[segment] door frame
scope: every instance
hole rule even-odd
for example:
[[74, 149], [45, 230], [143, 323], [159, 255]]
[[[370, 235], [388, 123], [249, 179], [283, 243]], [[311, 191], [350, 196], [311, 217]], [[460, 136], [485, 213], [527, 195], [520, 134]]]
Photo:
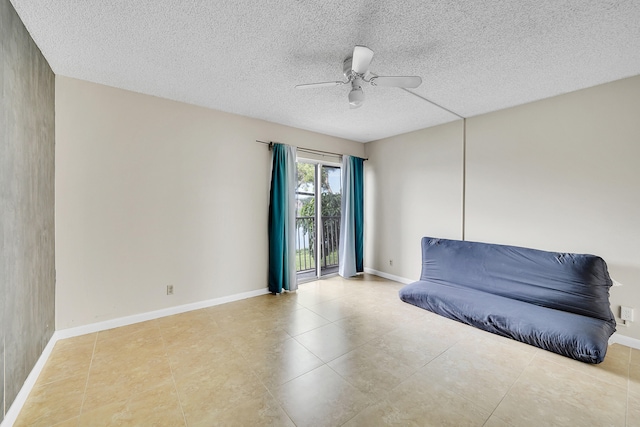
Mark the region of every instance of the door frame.
[[[322, 167], [325, 166], [342, 169], [342, 163], [298, 157], [295, 163], [305, 163], [314, 165], [315, 173], [314, 179], [315, 177], [314, 193], [316, 209], [315, 208], [316, 240], [315, 250], [316, 254], [316, 273], [314, 278], [310, 278], [302, 281], [311, 281], [333, 276], [337, 275], [339, 273], [334, 273], [322, 274], [321, 258], [324, 242], [322, 218], [322, 202], [321, 179]], [[340, 184], [340, 190], [342, 194], [342, 178]], [[338, 257], [338, 264], [340, 261]]]

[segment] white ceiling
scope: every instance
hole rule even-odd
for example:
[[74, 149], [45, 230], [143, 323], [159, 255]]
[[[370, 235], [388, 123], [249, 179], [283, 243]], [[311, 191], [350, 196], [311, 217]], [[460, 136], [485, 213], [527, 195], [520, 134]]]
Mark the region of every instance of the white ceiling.
[[342, 80], [342, 61], [351, 54], [355, 44], [366, 45], [375, 52], [370, 70], [380, 75], [420, 75], [424, 83], [414, 92], [464, 117], [472, 116], [635, 75], [640, 74], [640, 0], [405, 0], [401, 1], [269, 0], [10, 0], [56, 74], [67, 76], [364, 142], [452, 121], [458, 117], [400, 89], [365, 86], [366, 101], [360, 109], [349, 109], [347, 98], [350, 86], [297, 90], [295, 84]]

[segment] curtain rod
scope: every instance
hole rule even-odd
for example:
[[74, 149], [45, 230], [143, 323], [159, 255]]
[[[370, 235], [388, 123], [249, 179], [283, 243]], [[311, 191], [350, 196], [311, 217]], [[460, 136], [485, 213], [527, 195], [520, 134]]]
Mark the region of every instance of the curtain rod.
[[[304, 147], [296, 147], [297, 149], [301, 151], [310, 153], [315, 154], [329, 155], [338, 157], [342, 157], [344, 155], [343, 154], [326, 151], [306, 148]], [[270, 141], [268, 142], [259, 140], [255, 140], [256, 142], [268, 145], [270, 150], [274, 142]], [[367, 161], [368, 159], [369, 158], [365, 158], [362, 160]]]

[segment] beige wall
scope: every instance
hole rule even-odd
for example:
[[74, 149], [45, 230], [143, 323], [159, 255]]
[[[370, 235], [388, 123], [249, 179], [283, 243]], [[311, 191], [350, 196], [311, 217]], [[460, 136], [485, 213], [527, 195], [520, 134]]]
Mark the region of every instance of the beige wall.
[[625, 286], [611, 289], [612, 310], [617, 317], [621, 303], [635, 307], [637, 313], [635, 321], [630, 328], [618, 327], [619, 333], [640, 339], [640, 188], [640, 77], [635, 77], [506, 110], [469, 119], [467, 123], [467, 163], [466, 236], [468, 240], [493, 241], [550, 250], [597, 254], [607, 260], [611, 276]]
[[[267, 288], [267, 227], [270, 157], [267, 147], [254, 140], [273, 141], [360, 156], [365, 155], [362, 144], [248, 118], [197, 107], [68, 78], [57, 76], [56, 81], [56, 328], [61, 329]], [[174, 296], [166, 296], [166, 287], [174, 284]]]
[[366, 154], [369, 159], [365, 165], [365, 267], [392, 275], [415, 280], [419, 278], [421, 267], [420, 240], [425, 235], [458, 239], [462, 238], [462, 180], [463, 176], [462, 145], [463, 126], [462, 120], [366, 144]]
[[[611, 290], [612, 310], [617, 317], [621, 303], [635, 308], [636, 321], [629, 327], [618, 327], [618, 333], [640, 339], [640, 171], [638, 160], [640, 156], [640, 77], [635, 77], [525, 105], [468, 119], [466, 133], [466, 164], [465, 239], [519, 245], [554, 251], [566, 251], [598, 254], [607, 261], [612, 277], [625, 285]], [[420, 271], [419, 234], [458, 238], [453, 231], [462, 227], [461, 211], [455, 211], [454, 200], [462, 197], [462, 183], [454, 179], [461, 174], [462, 151], [458, 160], [434, 161], [443, 154], [443, 139], [431, 134], [435, 128], [368, 144], [365, 150], [373, 167], [366, 169], [367, 220], [368, 242], [364, 266], [413, 280]], [[435, 191], [419, 191], [422, 187], [448, 185], [455, 196]], [[403, 253], [407, 260], [390, 267], [387, 258]], [[457, 132], [450, 141], [451, 146], [461, 147], [461, 132]], [[442, 215], [433, 220], [435, 209], [443, 209]], [[441, 171], [433, 170], [434, 163], [440, 166]]]

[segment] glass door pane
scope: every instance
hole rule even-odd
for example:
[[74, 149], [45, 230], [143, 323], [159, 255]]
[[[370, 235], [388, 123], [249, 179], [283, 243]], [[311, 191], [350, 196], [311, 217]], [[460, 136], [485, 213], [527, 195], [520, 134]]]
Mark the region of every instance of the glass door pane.
[[296, 270], [299, 278], [313, 278], [317, 277], [316, 250], [316, 236], [317, 232], [316, 221], [316, 165], [308, 163], [297, 163], [296, 213]]
[[320, 177], [321, 219], [321, 248], [320, 255], [321, 275], [336, 273], [338, 270], [338, 254], [340, 230], [341, 204], [341, 168], [332, 166], [321, 165]]

